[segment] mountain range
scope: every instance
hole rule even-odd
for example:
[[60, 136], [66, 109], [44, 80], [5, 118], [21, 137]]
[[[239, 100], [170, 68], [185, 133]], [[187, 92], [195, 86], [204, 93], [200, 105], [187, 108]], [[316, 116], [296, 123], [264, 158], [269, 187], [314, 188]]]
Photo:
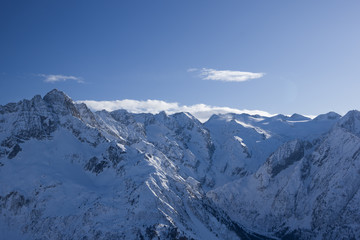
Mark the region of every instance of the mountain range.
[[277, 115], [272, 117], [244, 114], [219, 114], [202, 123], [190, 114], [185, 112], [168, 115], [164, 112], [157, 114], [141, 113], [135, 114], [122, 110], [93, 112], [83, 103], [77, 103], [61, 91], [54, 89], [43, 97], [36, 95], [31, 99], [0, 106], [0, 239], [176, 239], [180, 240], [195, 239], [360, 239], [360, 112], [353, 110], [342, 116], [333, 112], [320, 115], [313, 119], [297, 114], [291, 116]]

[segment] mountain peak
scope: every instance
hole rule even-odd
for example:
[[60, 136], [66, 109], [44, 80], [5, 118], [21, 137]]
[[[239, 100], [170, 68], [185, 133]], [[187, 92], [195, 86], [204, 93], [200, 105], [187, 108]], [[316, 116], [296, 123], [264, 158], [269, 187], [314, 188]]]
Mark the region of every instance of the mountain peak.
[[269, 116], [269, 121], [286, 121], [288, 117], [282, 114], [277, 114], [277, 115], [270, 117]]
[[338, 125], [343, 128], [352, 133], [358, 136], [360, 136], [360, 112], [356, 110], [351, 110], [344, 116], [339, 120]]
[[168, 114], [164, 111], [162, 111], [155, 115], [156, 116], [157, 116], [161, 119], [167, 119], [168, 118]]
[[49, 92], [43, 97], [43, 100], [51, 106], [54, 110], [55, 111], [60, 113], [63, 115], [65, 115], [69, 113], [74, 116], [79, 117], [80, 117], [80, 115], [72, 99], [62, 91], [55, 89], [54, 89]]
[[291, 120], [298, 121], [310, 120], [311, 119], [300, 114], [295, 113], [291, 115], [289, 119]]
[[314, 120], [333, 120], [338, 119], [342, 116], [337, 113], [332, 111], [330, 112], [329, 112], [325, 114], [318, 115]]
[[357, 110], [351, 110], [343, 117], [348, 116], [360, 116], [360, 112]]
[[187, 121], [189, 120], [196, 121], [197, 123], [198, 119], [196, 119], [193, 115], [188, 112], [180, 112], [172, 114], [172, 116], [178, 119], [181, 119]]
[[71, 100], [65, 93], [57, 89], [53, 89], [45, 95], [43, 99], [47, 102], [60, 101], [58, 100], [62, 101], [67, 100]]
[[360, 121], [360, 112], [356, 110], [351, 110], [342, 117], [339, 123], [341, 124], [345, 122], [351, 121], [353, 122], [357, 120]]

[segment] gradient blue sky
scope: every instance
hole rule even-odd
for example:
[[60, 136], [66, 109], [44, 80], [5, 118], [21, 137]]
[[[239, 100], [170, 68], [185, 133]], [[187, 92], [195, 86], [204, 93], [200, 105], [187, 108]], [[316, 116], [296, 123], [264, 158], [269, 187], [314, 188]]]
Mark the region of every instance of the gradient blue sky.
[[[263, 0], [233, 1], [192, 0], [96, 1], [38, 0], [34, 1], [0, 0], [0, 104], [32, 97], [36, 94], [43, 94], [54, 88], [61, 89], [75, 100], [155, 99], [189, 105], [200, 103], [243, 109], [256, 109], [274, 113], [290, 114], [295, 112], [303, 114], [315, 115], [333, 110], [341, 114], [353, 109], [360, 109], [360, 1], [334, 1], [330, 0], [310, 1], [276, 1]], [[242, 71], [266, 74], [262, 77], [243, 82], [231, 82], [204, 80], [199, 77], [199, 72], [187, 72], [190, 68]], [[52, 83], [44, 82], [44, 76], [52, 74], [79, 77], [82, 82], [71, 80]]]

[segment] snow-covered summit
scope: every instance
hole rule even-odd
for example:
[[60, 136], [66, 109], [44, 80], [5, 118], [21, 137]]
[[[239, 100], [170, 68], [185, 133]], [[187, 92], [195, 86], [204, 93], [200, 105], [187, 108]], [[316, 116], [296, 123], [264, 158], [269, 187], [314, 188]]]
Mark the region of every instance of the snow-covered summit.
[[340, 119], [341, 117], [342, 116], [334, 112], [329, 112], [325, 114], [321, 114], [319, 115], [315, 118], [313, 119], [319, 121], [320, 121], [332, 119]]

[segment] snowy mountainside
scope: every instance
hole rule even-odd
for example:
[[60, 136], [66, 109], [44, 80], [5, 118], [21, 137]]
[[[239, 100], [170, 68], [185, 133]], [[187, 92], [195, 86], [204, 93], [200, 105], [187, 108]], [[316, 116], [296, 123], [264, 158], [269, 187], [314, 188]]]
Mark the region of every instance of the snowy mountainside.
[[26, 239], [203, 239], [238, 239], [242, 238], [261, 239], [260, 235], [247, 230], [235, 223], [221, 210], [213, 206], [211, 202], [206, 200], [200, 181], [205, 182], [207, 170], [211, 162], [212, 144], [209, 133], [198, 120], [187, 114], [176, 114], [171, 116], [161, 113], [157, 115], [143, 114], [134, 115], [123, 111], [91, 113], [84, 104], [75, 104], [66, 94], [54, 89], [42, 98], [36, 95], [33, 99], [0, 107], [0, 135], [1, 139], [0, 158], [0, 224], [6, 238], [19, 237]]
[[301, 115], [265, 117], [257, 115], [239, 114], [214, 115], [204, 124], [186, 112], [168, 115], [164, 112], [155, 115], [146, 113], [134, 114], [124, 110], [91, 112], [84, 103], [77, 104], [61, 91], [54, 90], [42, 97], [37, 95], [32, 99], [0, 106], [0, 229], [6, 238], [31, 239], [234, 239], [319, 238], [336, 239], [340, 236], [350, 237], [359, 236], [360, 212], [357, 208], [359, 181], [357, 160], [360, 150], [360, 113], [353, 110], [343, 117], [333, 112], [310, 119]]
[[316, 138], [327, 132], [341, 116], [334, 113], [328, 113], [320, 116], [314, 120], [295, 114], [290, 117], [282, 115], [277, 115], [273, 117], [265, 117], [257, 115], [239, 114], [234, 114], [214, 115], [205, 123], [205, 127], [209, 130], [214, 143], [215, 152], [213, 158], [213, 164], [214, 174], [219, 174], [218, 182], [215, 186], [219, 186], [243, 176], [253, 173], [261, 166], [270, 154], [274, 152], [279, 147], [286, 142], [295, 139], [304, 139], [311, 140]]
[[360, 160], [359, 156], [360, 148], [360, 140], [358, 131], [360, 112], [356, 111], [351, 111], [338, 121], [336, 125], [325, 135], [311, 141], [295, 139], [284, 144], [276, 150], [254, 174], [232, 182], [208, 192], [207, 196], [213, 200], [216, 204], [227, 212], [235, 222], [244, 224], [247, 228], [287, 239], [357, 239], [360, 235], [360, 210], [358, 206], [360, 199]]

